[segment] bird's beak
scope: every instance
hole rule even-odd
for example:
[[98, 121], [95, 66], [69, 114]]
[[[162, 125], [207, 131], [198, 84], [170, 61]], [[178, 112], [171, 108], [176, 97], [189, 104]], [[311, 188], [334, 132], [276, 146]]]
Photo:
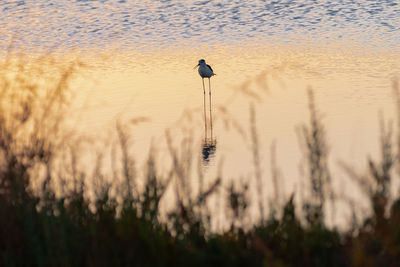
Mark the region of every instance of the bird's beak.
[[198, 63], [196, 66], [195, 65], [193, 69], [196, 69], [199, 65]]

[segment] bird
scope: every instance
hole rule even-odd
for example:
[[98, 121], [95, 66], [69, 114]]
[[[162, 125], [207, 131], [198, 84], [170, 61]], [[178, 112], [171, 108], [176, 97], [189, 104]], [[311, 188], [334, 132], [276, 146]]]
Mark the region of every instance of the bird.
[[211, 96], [211, 89], [210, 78], [215, 75], [216, 75], [210, 65], [206, 64], [206, 62], [204, 59], [200, 59], [197, 64], [194, 68], [198, 67], [198, 72], [202, 79], [203, 90], [204, 96], [204, 110], [205, 130], [205, 136], [207, 139], [207, 126], [206, 105], [205, 94], [206, 94], [204, 82], [204, 78], [208, 78], [209, 82], [209, 97], [210, 111], [209, 109], [210, 115], [211, 137], [212, 139], [212, 125]]
[[198, 63], [199, 64], [195, 66], [195, 68], [198, 67], [198, 72], [202, 79], [206, 78], [210, 78], [215, 75], [216, 75], [213, 71], [213, 70], [210, 65], [206, 64], [205, 60], [204, 59], [200, 59]]

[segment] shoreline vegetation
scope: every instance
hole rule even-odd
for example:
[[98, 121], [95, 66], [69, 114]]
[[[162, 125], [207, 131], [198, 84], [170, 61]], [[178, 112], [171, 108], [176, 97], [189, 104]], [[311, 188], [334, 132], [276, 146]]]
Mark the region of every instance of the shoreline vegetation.
[[[1, 254], [0, 265], [5, 266], [397, 266], [400, 262], [400, 195], [393, 193], [392, 187], [400, 176], [400, 95], [398, 81], [393, 81], [393, 94], [397, 111], [397, 126], [394, 131], [392, 125], [381, 118], [380, 160], [367, 159], [369, 168], [361, 175], [343, 161], [341, 166], [356, 184], [369, 202], [370, 210], [361, 221], [357, 218], [354, 203], [342, 199], [332, 184], [332, 178], [328, 165], [329, 153], [323, 122], [319, 115], [312, 89], [308, 90], [310, 121], [297, 131], [303, 154], [304, 182], [307, 186], [300, 197], [298, 191], [283, 197], [279, 192], [279, 171], [273, 155], [271, 162], [274, 198], [265, 204], [258, 147], [258, 139], [254, 108], [250, 107], [250, 120], [251, 146], [254, 165], [254, 183], [232, 182], [227, 186], [222, 185], [223, 177], [219, 176], [208, 182], [200, 170], [197, 178], [190, 177], [197, 160], [188, 137], [178, 149], [167, 130], [166, 136], [172, 169], [161, 172], [156, 163], [156, 148], [150, 148], [146, 165], [143, 170], [144, 180], [139, 182], [135, 161], [130, 152], [129, 132], [118, 122], [116, 129], [119, 145], [113, 149], [113, 155], [119, 154], [120, 161], [113, 168], [113, 184], [102, 171], [102, 154], [94, 156], [92, 173], [85, 172], [81, 162], [79, 143], [68, 139], [70, 133], [64, 133], [62, 123], [73, 94], [69, 89], [69, 82], [84, 64], [77, 62], [59, 67], [49, 58], [43, 58], [31, 63], [6, 59], [0, 68], [0, 242]], [[327, 224], [328, 213], [333, 217], [339, 201], [345, 202], [352, 214], [346, 230], [340, 230]], [[259, 219], [251, 225], [247, 219], [252, 205], [259, 212]], [[215, 227], [215, 216], [225, 217], [226, 227]], [[250, 196], [249, 187], [257, 186], [255, 197]], [[172, 208], [162, 208], [167, 197], [172, 204]], [[49, 73], [44, 69], [49, 64], [57, 70]], [[197, 187], [192, 186], [192, 179], [196, 179]], [[271, 155], [276, 152], [272, 144]]]

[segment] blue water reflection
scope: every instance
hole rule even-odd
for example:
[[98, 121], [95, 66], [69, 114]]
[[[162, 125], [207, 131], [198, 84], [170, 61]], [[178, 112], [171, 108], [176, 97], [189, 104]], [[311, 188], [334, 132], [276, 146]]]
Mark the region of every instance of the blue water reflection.
[[9, 43], [12, 36], [18, 45], [32, 49], [57, 47], [70, 48], [77, 48], [115, 46], [127, 49], [136, 49], [150, 47], [167, 47], [185, 44], [190, 46], [207, 43], [216, 44], [228, 44], [234, 42], [263, 42], [294, 43], [312, 40], [339, 40], [343, 38], [365, 45], [395, 47], [400, 39], [400, 6], [395, 0], [381, 1], [254, 1], [182, 1], [176, 0], [154, 1], [64, 1], [60, 0], [42, 1], [1, 1], [0, 27], [2, 31], [0, 43], [4, 49]]

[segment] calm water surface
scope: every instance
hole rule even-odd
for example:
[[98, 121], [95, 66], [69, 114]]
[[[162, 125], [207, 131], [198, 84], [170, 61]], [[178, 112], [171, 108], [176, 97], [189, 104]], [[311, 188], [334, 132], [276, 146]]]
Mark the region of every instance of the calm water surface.
[[161, 160], [169, 154], [165, 141], [165, 129], [169, 129], [176, 146], [189, 131], [199, 152], [204, 143], [203, 96], [201, 80], [193, 67], [200, 58], [205, 58], [217, 74], [212, 80], [213, 98], [213, 134], [217, 146], [204, 151], [211, 159], [203, 163], [206, 171], [211, 177], [216, 173], [219, 162], [223, 162], [223, 174], [227, 177], [252, 177], [250, 126], [250, 106], [254, 105], [260, 142], [260, 150], [264, 176], [269, 176], [270, 146], [275, 139], [277, 146], [277, 161], [282, 171], [282, 181], [288, 193], [299, 187], [299, 165], [301, 156], [295, 129], [308, 120], [306, 90], [308, 86], [314, 87], [317, 105], [326, 127], [334, 172], [340, 172], [336, 166], [337, 160], [343, 160], [362, 168], [367, 154], [376, 155], [378, 150], [378, 111], [382, 111], [387, 118], [393, 117], [393, 105], [391, 97], [391, 79], [400, 75], [400, 4], [394, 1], [138, 1], [4, 1], [0, 3], [0, 47], [4, 54], [9, 48], [29, 54], [52, 53], [71, 59], [78, 57], [91, 66], [75, 84], [79, 91], [70, 125], [85, 135], [108, 138], [109, 132], [115, 131], [115, 120], [127, 123], [135, 118], [145, 117], [149, 120], [133, 127], [135, 152], [138, 157], [148, 153], [150, 142], [157, 146]]

